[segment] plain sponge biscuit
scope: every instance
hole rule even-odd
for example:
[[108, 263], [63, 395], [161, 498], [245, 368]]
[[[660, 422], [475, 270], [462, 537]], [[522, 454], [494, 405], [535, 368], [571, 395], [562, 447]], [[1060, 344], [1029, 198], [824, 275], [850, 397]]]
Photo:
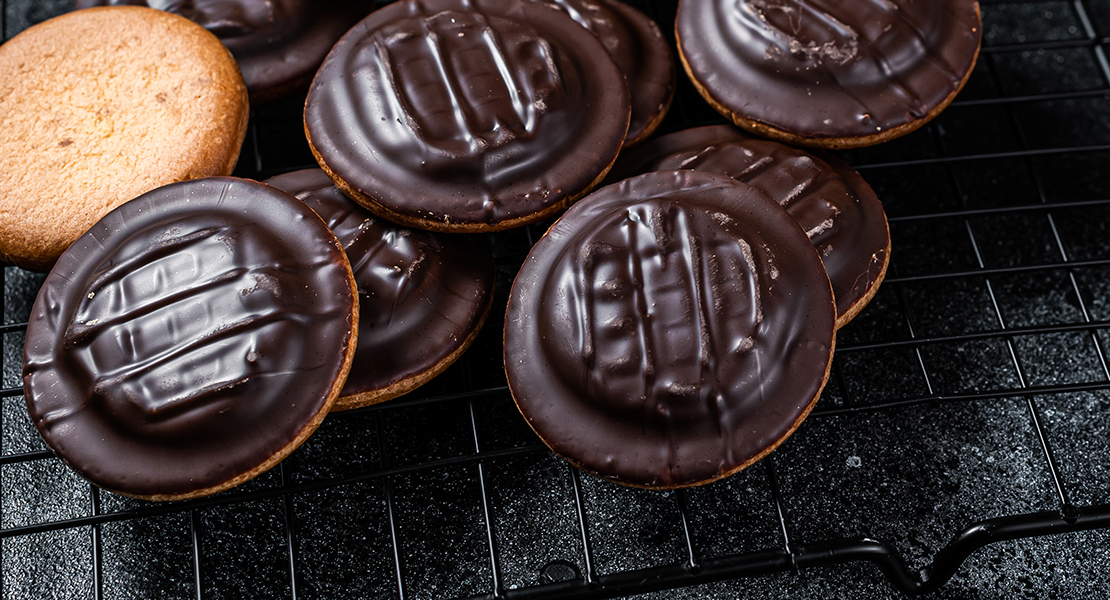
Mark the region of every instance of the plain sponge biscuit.
[[230, 174], [235, 165], [246, 130], [249, 111], [246, 88], [234, 59], [214, 35], [188, 20], [162, 11], [139, 7], [105, 7], [72, 12], [34, 26], [0, 47], [0, 177], [0, 257], [21, 267], [47, 270], [64, 250], [103, 215], [124, 202], [164, 184], [206, 176]]

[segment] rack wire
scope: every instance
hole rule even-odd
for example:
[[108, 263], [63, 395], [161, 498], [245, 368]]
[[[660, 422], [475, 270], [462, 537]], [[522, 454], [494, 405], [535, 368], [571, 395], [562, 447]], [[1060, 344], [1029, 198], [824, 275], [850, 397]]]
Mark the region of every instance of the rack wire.
[[[584, 476], [549, 453], [515, 412], [501, 369], [500, 328], [508, 285], [542, 226], [495, 236], [500, 304], [473, 348], [454, 367], [409, 397], [329, 417], [314, 436], [276, 469], [236, 489], [209, 498], [175, 503], [146, 503], [100, 491], [73, 475], [43, 445], [25, 413], [20, 382], [22, 335], [41, 276], [10, 267], [3, 270], [0, 480], [0, 585], [3, 598], [441, 598], [524, 599], [647, 597], [898, 597], [908, 593], [970, 598], [987, 586], [1009, 595], [1090, 597], [1105, 586], [1110, 505], [1110, 225], [1110, 3], [1105, 0], [983, 1], [984, 45], [976, 71], [956, 102], [929, 126], [896, 141], [842, 154], [875, 187], [889, 214], [893, 244], [891, 272], [871, 305], [839, 334], [833, 376], [815, 412], [787, 443], [755, 467], [710, 486], [671, 492], [635, 491]], [[259, 179], [314, 164], [303, 137], [298, 99], [254, 111], [237, 175]], [[661, 131], [722, 122], [680, 74], [680, 87]], [[71, 2], [0, 0], [3, 38], [71, 7]], [[675, 0], [634, 2], [672, 36]]]

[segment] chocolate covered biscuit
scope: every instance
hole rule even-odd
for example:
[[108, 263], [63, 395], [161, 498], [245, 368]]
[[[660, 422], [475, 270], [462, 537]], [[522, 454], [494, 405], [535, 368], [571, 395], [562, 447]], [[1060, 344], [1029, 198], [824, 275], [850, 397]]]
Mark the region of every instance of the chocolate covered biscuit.
[[310, 147], [322, 167], [347, 195], [380, 216], [411, 227], [450, 232], [496, 231], [531, 223], [563, 209], [602, 178], [619, 151], [629, 124], [630, 107], [626, 81], [598, 39], [558, 9], [526, 0], [405, 0], [383, 7], [359, 23], [336, 45], [314, 79], [305, 106], [305, 126]]
[[237, 485], [272, 467], [307, 438], [327, 414], [345, 380], [355, 348], [358, 299], [350, 266], [340, 244], [316, 214], [288, 194], [255, 182], [231, 178], [208, 178], [168, 185], [144, 194], [109, 213], [63, 254], [43, 284], [31, 312], [24, 351], [23, 382], [30, 417], [48, 446], [71, 468], [96, 485], [121, 494], [155, 500], [183, 499], [214, 493]]
[[488, 243], [475, 237], [415, 230], [382, 220], [347, 198], [320, 168], [291, 172], [269, 179], [266, 183], [296, 196], [316, 212], [335, 233], [351, 261], [360, 298], [359, 341], [348, 378], [332, 410], [344, 410], [381, 402], [405, 394], [433, 378], [455, 361], [477, 336], [493, 301], [494, 261]]
[[525, 420], [554, 452], [586, 471], [621, 484], [652, 488], [672, 488], [703, 484], [735, 473], [767, 454], [795, 430], [814, 405], [828, 377], [834, 344], [835, 312], [831, 288], [815, 248], [783, 208], [757, 189], [723, 176], [694, 171], [653, 172], [600, 189], [570, 208], [531, 250], [513, 285], [506, 314], [504, 359], [510, 390]]
[[746, 130], [793, 144], [829, 148], [843, 148], [865, 146], [892, 139], [918, 128], [945, 108], [968, 80], [977, 56], [983, 29], [976, 0], [942, 0], [923, 2], [908, 0], [681, 0], [675, 23], [680, 59], [696, 88], [712, 106]]

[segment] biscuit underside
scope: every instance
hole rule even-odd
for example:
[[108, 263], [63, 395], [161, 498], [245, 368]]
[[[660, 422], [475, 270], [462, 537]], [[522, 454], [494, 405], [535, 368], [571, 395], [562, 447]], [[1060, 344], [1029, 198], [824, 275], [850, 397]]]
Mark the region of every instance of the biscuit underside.
[[214, 35], [183, 17], [144, 7], [99, 7], [68, 13], [32, 27], [0, 47], [0, 114], [5, 132], [0, 149], [6, 157], [0, 176], [0, 256], [19, 266], [40, 270], [49, 268], [65, 248], [114, 207], [163, 184], [206, 176], [231, 174], [246, 133], [249, 108], [246, 89], [234, 59]]

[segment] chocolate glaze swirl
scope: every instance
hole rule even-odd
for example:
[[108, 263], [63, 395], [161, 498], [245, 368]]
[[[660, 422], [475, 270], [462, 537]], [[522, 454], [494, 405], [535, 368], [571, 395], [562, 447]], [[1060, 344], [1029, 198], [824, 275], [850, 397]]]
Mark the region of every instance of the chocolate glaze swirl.
[[373, 2], [369, 0], [331, 0], [321, 3], [304, 0], [78, 0], [77, 8], [110, 5], [126, 5], [145, 6], [177, 14], [196, 22], [217, 36], [232, 53], [239, 64], [253, 102], [273, 100], [308, 83], [330, 49], [343, 33], [373, 9]]
[[495, 264], [487, 242], [473, 237], [414, 230], [382, 220], [347, 198], [321, 169], [309, 169], [280, 175], [265, 182], [296, 196], [321, 216], [342, 244], [350, 260], [358, 288], [360, 310], [358, 344], [348, 378], [333, 410], [342, 410], [379, 402], [404, 394], [437, 375], [458, 357], [477, 333], [492, 303]]
[[725, 177], [694, 171], [655, 172], [603, 188], [574, 205], [533, 248], [514, 283], [506, 315], [505, 362], [511, 393], [529, 424], [556, 453], [589, 472], [624, 484], [662, 488], [698, 485], [730, 474], [756, 461], [787, 437], [808, 413], [824, 385], [832, 357], [835, 315], [830, 286], [814, 247], [781, 206], [756, 189]]
[[43, 284], [32, 310], [24, 354], [24, 388], [31, 418], [51, 449], [82, 476], [111, 491], [147, 498], [172, 499], [215, 492], [245, 480], [278, 462], [315, 429], [337, 396], [353, 355], [357, 302], [350, 267], [340, 245], [316, 214], [288, 195], [262, 184], [229, 178], [209, 178], [158, 188], [112, 211], [64, 253]]
[[496, 230], [528, 223], [561, 208], [598, 181], [614, 160], [627, 129], [630, 108], [626, 83], [598, 40], [570, 18], [549, 6], [523, 0], [406, 0], [383, 7], [358, 24], [336, 45], [315, 78], [306, 103], [305, 124], [310, 145], [319, 162], [344, 192], [376, 213], [400, 223], [438, 230]]
[[758, 188], [783, 205], [806, 233], [818, 250], [835, 292], [838, 314], [838, 327], [845, 325], [870, 301], [884, 278], [889, 261], [890, 235], [883, 206], [871, 188], [856, 171], [830, 153], [814, 155], [777, 142], [750, 137], [732, 126], [711, 126], [685, 130], [660, 137], [621, 155], [608, 177], [615, 180], [651, 171], [690, 169], [725, 175]]
[[976, 59], [982, 30], [977, 3], [973, 0], [940, 0], [933, 2], [901, 0], [681, 0], [676, 21], [679, 50], [687, 70], [713, 105], [764, 128], [761, 133], [779, 132], [801, 138], [841, 139], [841, 146], [860, 145], [846, 140], [874, 138], [894, 129], [909, 130], [937, 112], [960, 90]]

